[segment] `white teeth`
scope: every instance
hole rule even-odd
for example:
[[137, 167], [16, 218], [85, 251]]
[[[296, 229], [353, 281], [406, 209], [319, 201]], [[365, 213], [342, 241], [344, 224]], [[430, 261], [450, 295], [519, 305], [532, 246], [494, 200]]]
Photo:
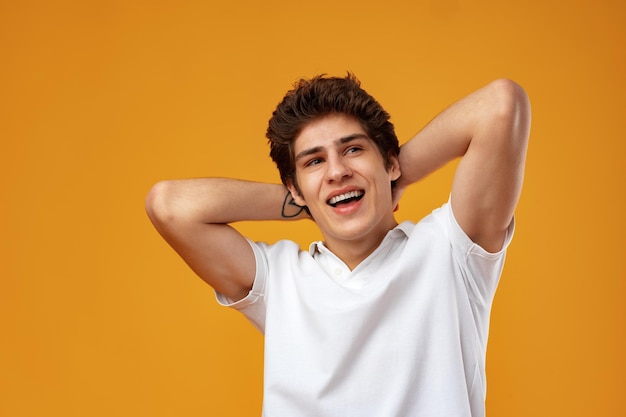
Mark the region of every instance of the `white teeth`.
[[344, 200], [361, 196], [364, 193], [361, 191], [352, 191], [345, 193], [331, 198], [328, 202], [330, 205], [334, 205]]

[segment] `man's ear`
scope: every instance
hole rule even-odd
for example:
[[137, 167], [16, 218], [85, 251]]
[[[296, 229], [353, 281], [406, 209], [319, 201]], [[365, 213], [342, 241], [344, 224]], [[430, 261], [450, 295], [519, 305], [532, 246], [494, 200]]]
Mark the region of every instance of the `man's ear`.
[[398, 156], [394, 156], [390, 155], [389, 158], [390, 165], [388, 170], [390, 177], [390, 181], [396, 181], [401, 175], [400, 163], [399, 162]]
[[294, 202], [299, 206], [306, 206], [306, 203], [298, 191], [296, 186], [294, 185], [292, 180], [287, 180], [286, 183], [287, 188], [289, 191], [292, 197]]

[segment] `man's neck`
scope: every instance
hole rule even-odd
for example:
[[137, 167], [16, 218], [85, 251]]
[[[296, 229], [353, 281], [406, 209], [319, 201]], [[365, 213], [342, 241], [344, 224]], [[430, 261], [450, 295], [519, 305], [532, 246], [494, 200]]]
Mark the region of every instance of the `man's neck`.
[[371, 233], [364, 237], [359, 239], [349, 240], [325, 239], [325, 246], [347, 265], [350, 270], [354, 270], [358, 265], [377, 249], [380, 245], [389, 231], [396, 227], [397, 223], [394, 218], [393, 223], [390, 223], [388, 228], [384, 229], [377, 233]]

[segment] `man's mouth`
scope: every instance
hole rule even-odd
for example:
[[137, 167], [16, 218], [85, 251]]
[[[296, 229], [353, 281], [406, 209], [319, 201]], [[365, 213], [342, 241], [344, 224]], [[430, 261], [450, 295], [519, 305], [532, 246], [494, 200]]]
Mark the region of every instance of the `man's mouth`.
[[332, 206], [335, 207], [342, 204], [346, 204], [351, 202], [360, 200], [364, 196], [364, 191], [360, 190], [353, 190], [355, 191], [350, 191], [333, 197], [328, 200], [327, 203]]

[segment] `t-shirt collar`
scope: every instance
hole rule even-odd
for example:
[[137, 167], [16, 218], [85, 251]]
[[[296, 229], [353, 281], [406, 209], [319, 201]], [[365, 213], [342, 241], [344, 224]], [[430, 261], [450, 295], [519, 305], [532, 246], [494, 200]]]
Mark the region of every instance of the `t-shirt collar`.
[[[405, 236], [409, 237], [411, 227], [415, 226], [411, 222], [405, 221], [395, 227], [389, 231], [383, 240], [380, 245], [381, 247], [388, 240], [394, 238]], [[323, 241], [315, 241], [310, 244], [309, 249], [309, 254], [314, 257], [316, 253], [332, 253], [325, 245]]]

